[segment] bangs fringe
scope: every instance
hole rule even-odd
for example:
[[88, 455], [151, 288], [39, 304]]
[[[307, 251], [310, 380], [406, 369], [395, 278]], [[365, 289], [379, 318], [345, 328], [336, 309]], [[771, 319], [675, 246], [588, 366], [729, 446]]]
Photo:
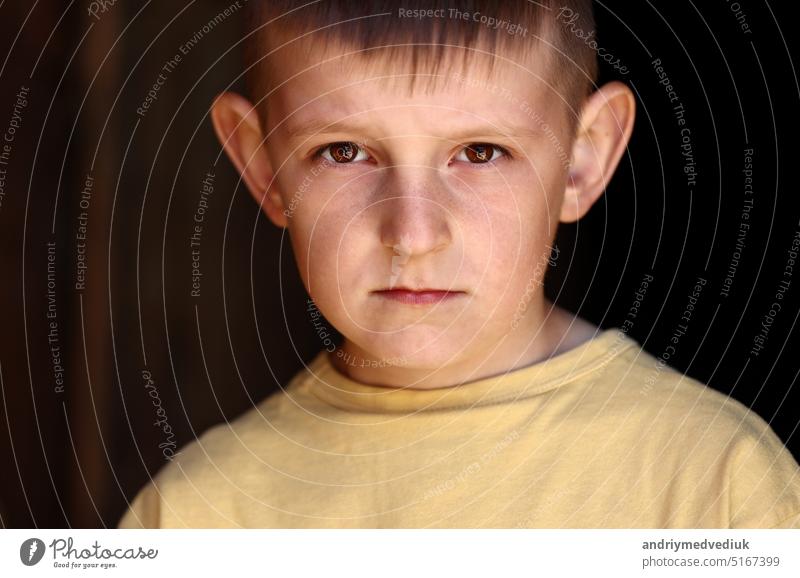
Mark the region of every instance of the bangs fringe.
[[[421, 80], [426, 90], [431, 90], [445, 82], [454, 68], [475, 74], [476, 63], [485, 70], [488, 82], [498, 55], [529, 68], [533, 58], [546, 54], [544, 70], [549, 73], [551, 84], [566, 95], [565, 99], [573, 105], [590, 91], [596, 79], [596, 54], [556, 22], [559, 7], [570, 5], [586, 30], [593, 29], [594, 23], [590, 0], [561, 1], [557, 7], [554, 0], [535, 1], [529, 0], [444, 0], [437, 2], [414, 0], [374, 0], [363, 2], [349, 0], [320, 0], [311, 3], [295, 0], [251, 0], [248, 4], [248, 32], [255, 31], [245, 45], [248, 64], [258, 63], [247, 74], [248, 92], [261, 98], [270, 90], [270, 67], [264, 63], [269, 52], [285, 44], [278, 54], [291, 54], [308, 46], [316, 59], [325, 59], [327, 54], [353, 53], [353, 60], [343, 59], [338, 65], [345, 70], [366, 65], [372, 70], [394, 66], [410, 73], [395, 75], [391, 82], [403, 81], [412, 94]], [[413, 17], [414, 11], [438, 10], [441, 16]], [[524, 36], [510, 33], [512, 28], [525, 31]], [[456, 9], [470, 18], [454, 17]], [[487, 20], [473, 21], [476, 12]], [[544, 44], [549, 50], [538, 50]]]

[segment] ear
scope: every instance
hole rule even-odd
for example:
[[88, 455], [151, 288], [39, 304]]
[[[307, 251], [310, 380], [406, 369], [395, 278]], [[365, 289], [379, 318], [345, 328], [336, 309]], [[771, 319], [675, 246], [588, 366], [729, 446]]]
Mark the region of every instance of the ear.
[[582, 107], [578, 130], [572, 146], [572, 158], [560, 218], [561, 222], [573, 222], [583, 217], [602, 194], [611, 178], [629, 141], [633, 127], [635, 115], [635, 100], [632, 92], [624, 83], [613, 81], [604, 85], [587, 98]]
[[253, 197], [272, 222], [278, 227], [287, 227], [287, 221], [281, 196], [273, 179], [274, 175], [265, 145], [257, 110], [247, 99], [233, 92], [225, 92], [215, 98], [210, 114], [216, 135], [231, 161], [235, 166]]

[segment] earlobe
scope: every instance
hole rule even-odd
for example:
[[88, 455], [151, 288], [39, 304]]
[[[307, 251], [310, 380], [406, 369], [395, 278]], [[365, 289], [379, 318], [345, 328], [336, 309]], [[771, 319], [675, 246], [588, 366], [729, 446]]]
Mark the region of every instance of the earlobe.
[[226, 92], [216, 96], [210, 112], [213, 127], [219, 141], [253, 197], [273, 223], [280, 227], [287, 227], [287, 219], [283, 211], [283, 205], [280, 194], [275, 185], [270, 161], [264, 146], [264, 139], [257, 111], [247, 99], [233, 92]]
[[632, 92], [624, 83], [614, 81], [603, 86], [588, 97], [583, 106], [578, 131], [573, 143], [572, 152], [572, 160], [567, 177], [567, 184], [560, 217], [561, 222], [574, 222], [583, 217], [603, 193], [615, 170], [627, 146], [632, 132], [635, 115], [635, 100]]

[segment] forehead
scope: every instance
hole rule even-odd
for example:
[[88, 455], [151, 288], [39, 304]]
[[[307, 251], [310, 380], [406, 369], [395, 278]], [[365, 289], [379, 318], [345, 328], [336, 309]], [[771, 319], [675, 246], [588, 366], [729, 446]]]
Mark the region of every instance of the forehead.
[[538, 130], [543, 119], [567, 108], [567, 98], [547, 77], [548, 64], [544, 57], [526, 59], [524, 67], [516, 60], [480, 51], [449, 50], [435, 59], [422, 61], [387, 53], [376, 53], [369, 56], [344, 48], [322, 52], [312, 48], [306, 52], [297, 49], [290, 57], [272, 59], [270, 66], [273, 85], [268, 100], [268, 129], [304, 136], [320, 131], [328, 124], [343, 121], [369, 123], [374, 126], [415, 122], [415, 128], [454, 124], [479, 121], [497, 125], [499, 130]]

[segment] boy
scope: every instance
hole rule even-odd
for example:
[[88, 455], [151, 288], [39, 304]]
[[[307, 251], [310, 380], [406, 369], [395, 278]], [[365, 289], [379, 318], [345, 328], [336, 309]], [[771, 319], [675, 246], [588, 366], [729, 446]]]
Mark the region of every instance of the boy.
[[669, 368], [661, 366], [621, 329], [601, 329], [546, 301], [541, 282], [559, 222], [579, 220], [599, 198], [625, 150], [633, 127], [635, 101], [629, 88], [617, 81], [595, 88], [596, 52], [580, 31], [593, 30], [590, 2], [368, 3], [251, 2], [256, 24], [248, 42], [261, 60], [250, 72], [251, 101], [230, 92], [219, 96], [211, 111], [215, 132], [246, 185], [271, 222], [288, 230], [305, 287], [319, 311], [344, 336], [341, 346], [327, 346], [284, 388], [230, 424], [217, 425], [185, 448], [136, 497], [118, 527], [623, 527], [690, 528], [797, 527], [800, 523], [800, 479], [798, 465], [766, 423], [741, 404]]

